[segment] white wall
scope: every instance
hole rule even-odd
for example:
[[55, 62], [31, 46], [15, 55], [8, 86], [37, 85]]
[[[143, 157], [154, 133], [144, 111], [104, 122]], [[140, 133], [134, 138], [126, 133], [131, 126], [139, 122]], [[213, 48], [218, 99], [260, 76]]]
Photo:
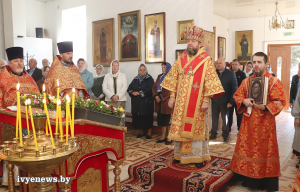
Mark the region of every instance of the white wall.
[[[229, 34], [227, 44], [228, 44], [227, 49], [228, 57], [225, 61], [232, 61], [235, 57], [235, 31], [253, 30], [253, 53], [260, 51], [267, 53], [267, 44], [280, 44], [284, 43], [289, 44], [298, 43], [300, 39], [300, 14], [291, 14], [289, 15], [282, 15], [284, 22], [287, 18], [290, 20], [295, 20], [295, 29], [278, 29], [277, 31], [273, 29], [269, 31], [269, 20], [272, 18], [268, 16], [266, 17], [254, 17], [250, 18], [230, 19], [228, 23], [229, 25], [228, 29]], [[293, 32], [293, 36], [284, 36], [284, 32]]]
[[34, 0], [26, 0], [26, 36], [29, 37], [36, 37], [35, 27], [36, 28], [46, 28], [47, 23], [46, 16], [46, 4], [47, 3]]
[[4, 27], [3, 12], [3, 8], [2, 1], [4, 0], [0, 0], [0, 58], [4, 59], [5, 57], [5, 46], [4, 31]]
[[213, 26], [217, 27], [216, 28], [216, 33], [215, 50], [215, 60], [219, 59], [218, 58], [218, 37], [224, 37], [226, 40], [226, 61], [228, 61], [228, 51], [229, 47], [228, 36], [228, 27], [229, 29], [228, 19], [225, 18], [218, 15], [214, 14], [213, 21]]
[[[177, 44], [177, 30], [176, 32], [177, 21], [193, 19], [195, 24], [209, 31], [213, 31], [213, 1], [209, 0], [190, 0], [188, 4], [187, 4], [186, 0], [179, 0], [175, 1], [171, 0], [162, 1], [158, 0], [154, 0], [150, 1], [146, 0], [125, 0], [121, 1], [113, 0], [109, 1], [99, 0], [91, 0], [87, 1], [77, 0], [57, 0], [53, 1], [47, 2], [47, 27], [49, 30], [49, 34], [53, 41], [54, 53], [57, 54], [56, 43], [62, 41], [61, 22], [62, 10], [79, 6], [86, 5], [87, 19], [87, 57], [86, 59], [89, 66], [88, 70], [89, 70], [95, 74], [95, 71], [92, 65], [92, 22], [103, 19], [114, 18], [115, 22], [115, 58], [118, 59], [118, 14], [131, 11], [140, 10], [141, 12], [141, 61], [120, 62], [120, 70], [125, 74], [128, 82], [130, 83], [137, 74], [137, 69], [140, 64], [145, 62], [145, 54], [144, 15], [162, 12], [166, 12], [166, 61], [173, 64], [175, 60], [175, 50], [187, 48], [185, 44]], [[156, 79], [157, 75], [161, 73], [161, 68], [160, 64], [147, 64], [149, 73]], [[130, 111], [130, 98], [127, 97], [128, 100], [126, 108]]]

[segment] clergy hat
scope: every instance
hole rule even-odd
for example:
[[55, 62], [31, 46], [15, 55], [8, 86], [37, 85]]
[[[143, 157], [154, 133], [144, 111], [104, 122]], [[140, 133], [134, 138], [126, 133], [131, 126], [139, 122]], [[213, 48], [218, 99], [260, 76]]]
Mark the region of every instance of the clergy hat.
[[63, 41], [65, 42], [61, 42], [57, 43], [57, 44], [60, 54], [68, 52], [73, 52], [73, 42], [71, 41]]
[[23, 48], [21, 47], [9, 47], [11, 48], [7, 48], [6, 51], [9, 62], [10, 61], [14, 59], [21, 58], [19, 59], [23, 59]]
[[193, 26], [189, 27], [189, 29], [187, 39], [190, 40], [196, 40], [201, 42], [203, 38], [204, 30], [201, 28], [196, 26]]

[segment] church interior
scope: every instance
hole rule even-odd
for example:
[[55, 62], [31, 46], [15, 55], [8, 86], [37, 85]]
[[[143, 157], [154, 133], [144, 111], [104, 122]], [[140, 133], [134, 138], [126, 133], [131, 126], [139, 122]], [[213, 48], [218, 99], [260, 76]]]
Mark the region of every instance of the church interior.
[[[282, 92], [286, 101], [279, 114], [274, 116], [276, 123], [276, 134], [279, 156], [279, 184], [277, 192], [300, 192], [299, 155], [294, 153], [294, 147], [296, 131], [300, 125], [295, 127], [291, 101], [292, 96], [291, 86], [294, 76], [300, 76], [300, 6], [300, 0], [168, 0], [164, 1], [154, 0], [149, 1], [141, 0], [0, 0], [0, 58], [8, 63], [10, 59], [5, 49], [12, 47], [23, 47], [24, 70], [31, 71], [30, 63], [33, 58], [37, 68], [44, 70], [44, 59], [48, 60], [49, 74], [54, 75], [53, 86], [57, 85], [55, 77], [65, 82], [64, 73], [54, 74], [50, 71], [57, 63], [63, 52], [57, 44], [61, 42], [72, 41], [72, 51], [74, 65], [79, 68], [80, 58], [84, 63], [84, 69], [90, 72], [94, 79], [98, 77], [97, 67], [101, 66], [101, 77], [112, 72], [115, 60], [117, 60], [119, 72], [124, 75], [123, 84], [132, 85], [139, 77], [142, 65], [153, 80], [152, 87], [156, 79], [162, 72], [162, 62], [173, 65], [185, 55], [189, 35], [200, 33], [195, 29], [191, 31], [192, 26], [201, 27], [201, 48], [209, 55], [211, 64], [216, 66], [220, 58], [225, 62], [225, 68], [231, 70], [235, 58], [239, 63], [239, 70], [248, 73], [246, 67], [258, 51], [268, 56], [269, 72], [282, 83]], [[7, 156], [7, 161], [1, 159], [0, 191], [20, 191], [25, 192], [36, 191], [108, 191], [156, 191], [167, 192], [186, 191], [221, 192], [272, 191], [267, 189], [245, 187], [242, 181], [235, 181], [230, 166], [238, 142], [247, 138], [240, 135], [244, 125], [243, 121], [239, 134], [237, 117], [234, 112], [231, 130], [226, 139], [222, 134], [222, 119], [220, 114], [216, 138], [209, 139], [209, 132], [206, 136], [210, 158], [203, 166], [175, 164], [173, 160], [175, 145], [175, 141], [156, 142], [162, 139], [162, 130], [154, 107], [155, 97], [150, 96], [152, 105], [151, 128], [144, 129], [144, 137], [142, 130], [137, 129], [132, 120], [136, 117], [133, 112], [135, 106], [129, 86], [125, 91], [119, 106], [110, 105], [113, 115], [101, 117], [87, 109], [85, 116], [80, 117], [75, 113], [84, 113], [71, 109], [81, 102], [91, 103], [89, 99], [77, 99], [69, 88], [70, 100], [77, 104], [61, 99], [67, 106], [58, 113], [57, 108], [53, 107], [53, 112], [46, 113], [45, 123], [46, 129], [53, 137], [44, 136], [49, 143], [40, 145], [40, 152], [32, 153], [40, 162], [35, 164], [32, 169], [21, 163], [21, 158], [27, 158], [26, 147], [36, 148], [34, 138], [23, 147], [16, 151], [16, 142], [21, 141], [22, 133], [25, 141], [24, 131], [33, 130], [33, 124], [28, 125], [27, 108], [15, 107], [15, 111], [0, 106], [0, 141], [1, 153]], [[52, 168], [51, 177], [63, 176], [71, 178], [69, 183], [52, 183], [48, 185], [20, 182], [15, 177], [28, 177], [39, 176], [48, 153], [56, 157], [65, 154], [65, 159]], [[90, 93], [86, 84], [86, 93], [96, 105], [106, 108], [108, 95], [97, 98]], [[208, 131], [212, 130], [212, 110], [210, 105], [204, 123]], [[0, 102], [4, 102], [1, 81], [11, 81], [0, 77]], [[69, 145], [67, 128], [60, 133], [59, 125], [68, 127], [68, 122], [70, 127]], [[56, 98], [56, 87], [44, 99]], [[42, 109], [33, 109], [36, 115], [47, 108], [41, 102]], [[139, 119], [141, 126], [148, 124], [147, 120]], [[191, 90], [197, 90], [199, 84], [194, 84]], [[109, 99], [113, 99], [118, 89], [115, 85], [115, 92]], [[117, 123], [108, 120], [108, 118], [117, 119]], [[24, 98], [29, 98], [21, 94], [21, 105]], [[142, 98], [145, 92], [137, 92]], [[11, 163], [15, 168], [6, 166]], [[260, 172], [257, 167], [253, 172]], [[18, 141], [18, 130], [21, 136]], [[59, 115], [63, 116], [60, 123]], [[161, 103], [159, 111], [163, 110]]]

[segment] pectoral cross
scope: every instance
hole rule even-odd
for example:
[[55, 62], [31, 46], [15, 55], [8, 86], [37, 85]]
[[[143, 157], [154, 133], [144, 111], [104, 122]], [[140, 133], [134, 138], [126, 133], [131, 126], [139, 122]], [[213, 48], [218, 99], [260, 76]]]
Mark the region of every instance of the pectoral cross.
[[194, 82], [196, 83], [192, 85], [192, 88], [194, 88], [194, 92], [195, 91], [201, 87], [198, 85], [198, 82]]
[[193, 72], [192, 67], [191, 65], [189, 68], [188, 74], [190, 75], [188, 76], [193, 76]]
[[183, 68], [182, 73], [183, 76], [185, 73], [185, 68]]

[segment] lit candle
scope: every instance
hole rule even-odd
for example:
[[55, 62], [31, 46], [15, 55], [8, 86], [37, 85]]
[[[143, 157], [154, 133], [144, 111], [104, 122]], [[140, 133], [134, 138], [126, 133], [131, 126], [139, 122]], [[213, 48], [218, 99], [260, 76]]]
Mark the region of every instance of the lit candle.
[[[46, 97], [45, 88], [45, 84], [43, 84], [43, 94], [44, 100], [46, 101]], [[47, 113], [45, 111], [46, 111], [47, 104], [46, 103], [46, 102], [44, 102], [44, 112], [46, 113], [47, 116]], [[48, 133], [48, 127], [46, 124], [46, 135], [50, 135]], [[49, 128], [50, 130], [50, 127]]]
[[20, 85], [18, 82], [17, 87], [17, 114], [19, 130], [20, 145], [21, 147], [23, 146], [22, 133], [21, 117], [20, 101], [20, 93], [19, 91]]
[[72, 129], [71, 134], [72, 138], [74, 138], [74, 117], [75, 111], [74, 113], [75, 105], [75, 88], [73, 88], [72, 91], [73, 92], [72, 97], [72, 127], [71, 131]]
[[34, 140], [36, 149], [37, 152], [38, 150], [38, 148], [36, 136], [34, 123], [32, 113], [31, 105], [31, 101], [29, 98], [27, 105], [28, 103], [29, 107], [31, 122], [32, 128]]
[[45, 98], [43, 101], [44, 103], [44, 107], [45, 105], [44, 111], [46, 112], [46, 116], [49, 130], [52, 143], [52, 147], [55, 148], [55, 146], [53, 138], [51, 126], [49, 117], [46, 103], [46, 102]]
[[[56, 111], [56, 135], [58, 132], [58, 120], [59, 116], [58, 109], [58, 104], [57, 102]], [[59, 97], [59, 92], [60, 88], [59, 87], [59, 82], [57, 78], [57, 99], [56, 99], [58, 103]]]
[[63, 134], [62, 123], [61, 108], [61, 102], [59, 99], [57, 105], [58, 103], [58, 110], [59, 120], [60, 134], [61, 141], [63, 141]]
[[69, 105], [70, 99], [68, 94], [66, 97], [67, 100], [66, 105], [66, 145], [68, 145], [68, 125], [69, 117], [70, 109]]
[[27, 111], [28, 100], [25, 100], [25, 106], [26, 120], [27, 126], [28, 136], [30, 136], [29, 124], [28, 119], [28, 109]]

